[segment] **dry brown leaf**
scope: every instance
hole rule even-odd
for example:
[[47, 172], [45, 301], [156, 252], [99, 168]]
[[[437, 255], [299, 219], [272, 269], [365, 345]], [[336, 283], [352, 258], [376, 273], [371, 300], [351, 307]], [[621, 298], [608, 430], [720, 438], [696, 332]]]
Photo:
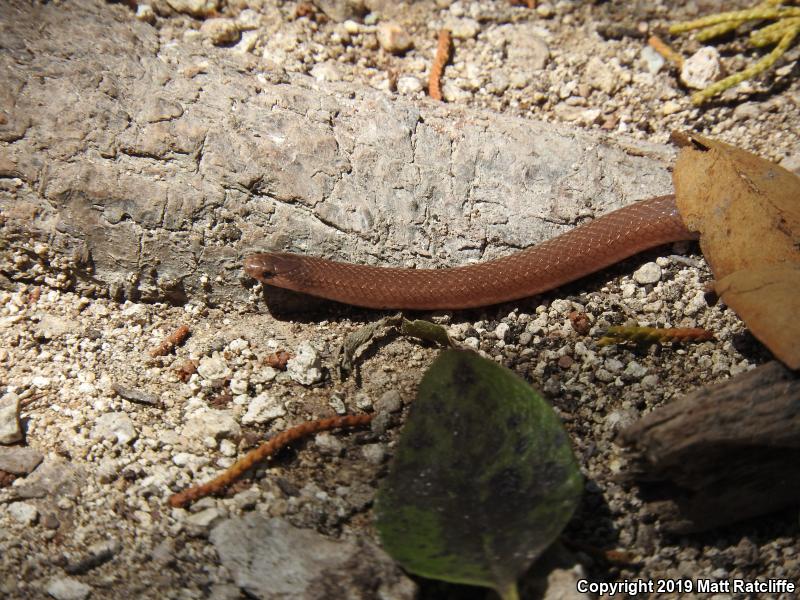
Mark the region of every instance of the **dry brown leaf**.
[[680, 152], [673, 175], [678, 207], [688, 227], [700, 233], [701, 248], [714, 273], [717, 293], [747, 324], [753, 333], [781, 360], [794, 370], [800, 368], [800, 236], [800, 178], [775, 164], [738, 148], [694, 134], [681, 138], [685, 146]]

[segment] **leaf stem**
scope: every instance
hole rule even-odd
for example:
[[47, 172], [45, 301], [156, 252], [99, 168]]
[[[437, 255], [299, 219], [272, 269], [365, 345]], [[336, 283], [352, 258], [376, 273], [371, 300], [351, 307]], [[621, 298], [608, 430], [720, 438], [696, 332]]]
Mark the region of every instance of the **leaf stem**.
[[496, 589], [502, 600], [519, 600], [519, 594], [517, 586], [516, 581], [512, 581], [512, 582], [501, 589]]

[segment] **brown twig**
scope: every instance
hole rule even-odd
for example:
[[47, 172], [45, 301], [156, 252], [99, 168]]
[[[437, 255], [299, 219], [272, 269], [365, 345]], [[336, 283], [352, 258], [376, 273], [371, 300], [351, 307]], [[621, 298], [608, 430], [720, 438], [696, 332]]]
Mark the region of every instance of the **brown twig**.
[[699, 342], [713, 339], [713, 333], [703, 328], [663, 328], [641, 327], [610, 327], [598, 342], [601, 346], [627, 342], [632, 342], [643, 345], [659, 343], [674, 342], [682, 343], [687, 342]]
[[358, 427], [368, 424], [374, 415], [368, 414], [340, 416], [306, 422], [292, 428], [277, 435], [269, 441], [252, 450], [217, 477], [206, 483], [194, 486], [173, 495], [168, 499], [171, 507], [181, 508], [203, 497], [219, 492], [234, 482], [250, 469], [283, 447], [302, 437], [322, 431], [345, 427]]
[[158, 346], [150, 350], [149, 355], [153, 357], [165, 356], [173, 351], [175, 347], [181, 344], [187, 339], [190, 334], [190, 330], [188, 326], [184, 324], [179, 327], [165, 338]]
[[441, 80], [445, 66], [450, 59], [451, 47], [451, 32], [447, 29], [442, 29], [439, 33], [437, 49], [433, 64], [430, 72], [429, 79], [428, 92], [430, 97], [438, 101], [442, 100]]

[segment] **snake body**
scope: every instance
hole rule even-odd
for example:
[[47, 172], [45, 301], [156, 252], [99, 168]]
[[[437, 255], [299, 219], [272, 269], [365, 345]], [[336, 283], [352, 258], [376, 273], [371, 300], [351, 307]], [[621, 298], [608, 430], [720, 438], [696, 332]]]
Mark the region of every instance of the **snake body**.
[[411, 269], [350, 264], [311, 256], [278, 252], [252, 254], [245, 259], [245, 272], [263, 283], [357, 306], [381, 309], [460, 309], [485, 306], [527, 297], [550, 290], [607, 267], [644, 250], [675, 241], [695, 239], [695, 235], [686, 228], [678, 212], [674, 196], [670, 195], [640, 201], [605, 215], [540, 244], [501, 258], [460, 267], [440, 269]]

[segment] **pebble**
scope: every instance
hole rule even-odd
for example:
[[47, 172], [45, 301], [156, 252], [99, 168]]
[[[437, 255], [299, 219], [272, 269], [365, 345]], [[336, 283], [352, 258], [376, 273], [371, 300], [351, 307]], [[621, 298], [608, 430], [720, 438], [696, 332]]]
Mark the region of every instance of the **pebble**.
[[220, 6], [220, 0], [169, 0], [169, 7], [179, 13], [189, 14], [196, 17], [201, 17], [208, 16], [216, 12]]
[[92, 587], [78, 580], [68, 577], [57, 577], [50, 580], [47, 585], [46, 590], [48, 594], [57, 600], [83, 600], [87, 598], [92, 591]]
[[322, 380], [323, 375], [319, 353], [308, 341], [303, 341], [298, 347], [296, 351], [295, 356], [288, 361], [286, 371], [291, 379], [303, 385], [311, 385]]
[[496, 327], [494, 332], [498, 340], [505, 342], [507, 342], [510, 336], [510, 327], [506, 322], [502, 322]]
[[655, 75], [659, 72], [666, 62], [665, 58], [649, 45], [645, 45], [641, 52], [641, 56], [646, 66], [648, 73]]
[[215, 440], [236, 437], [240, 434], [240, 427], [233, 415], [233, 411], [225, 410], [218, 410], [204, 407], [193, 412], [182, 429], [182, 435], [191, 440], [203, 440], [210, 438]]
[[409, 76], [403, 76], [398, 78], [397, 85], [397, 90], [400, 94], [407, 95], [415, 95], [423, 90], [423, 84], [417, 77]]
[[446, 20], [444, 28], [449, 29], [453, 39], [471, 39], [477, 36], [477, 35], [480, 30], [480, 24], [475, 19], [469, 18], [453, 18]]
[[375, 406], [377, 412], [392, 413], [399, 411], [402, 407], [402, 399], [399, 391], [393, 389], [384, 393], [377, 402]]
[[344, 449], [343, 443], [333, 434], [329, 432], [323, 432], [316, 435], [314, 441], [321, 454], [331, 456], [340, 456]]
[[226, 362], [218, 352], [214, 352], [211, 356], [206, 356], [201, 359], [197, 367], [197, 373], [204, 379], [210, 381], [216, 381], [230, 378], [232, 374]]
[[242, 423], [246, 425], [267, 423], [286, 414], [286, 410], [283, 403], [268, 393], [264, 392], [255, 397], [248, 406], [247, 410], [242, 418]]
[[343, 78], [335, 63], [330, 61], [318, 64], [313, 67], [310, 72], [311, 76], [318, 82], [328, 81], [331, 82], [339, 81]]
[[239, 26], [234, 20], [223, 18], [211, 18], [204, 21], [200, 28], [201, 34], [213, 44], [219, 46], [226, 45], [238, 42], [240, 38], [240, 31]]
[[366, 461], [374, 465], [380, 465], [385, 461], [386, 455], [385, 447], [381, 444], [374, 443], [376, 444], [367, 444], [362, 446], [361, 451], [362, 455]]
[[39, 515], [38, 510], [33, 504], [22, 502], [13, 502], [8, 507], [8, 514], [19, 523], [29, 526], [34, 524], [37, 520]]
[[13, 444], [23, 439], [23, 434], [20, 426], [19, 417], [19, 410], [20, 404], [19, 397], [14, 393], [9, 392], [0, 399], [0, 444]]
[[662, 275], [662, 269], [656, 262], [648, 262], [643, 265], [633, 273], [633, 278], [639, 285], [653, 284], [659, 281]]
[[695, 89], [704, 89], [719, 78], [720, 74], [720, 57], [718, 52], [715, 47], [705, 46], [696, 52], [690, 57], [684, 61], [680, 73], [680, 79], [686, 86]]
[[0, 446], [0, 470], [18, 475], [26, 475], [32, 472], [43, 460], [43, 455], [34, 448], [21, 446], [4, 447]]
[[621, 83], [617, 72], [611, 66], [609, 61], [596, 56], [590, 59], [586, 66], [585, 73], [588, 82], [593, 88], [598, 89], [610, 95], [619, 89]]
[[186, 517], [185, 521], [190, 533], [196, 535], [204, 533], [210, 527], [226, 514], [216, 507], [209, 507], [197, 512], [193, 513]]
[[630, 361], [624, 370], [624, 375], [629, 379], [634, 380], [638, 380], [643, 378], [647, 373], [647, 369], [636, 361]]
[[122, 412], [112, 412], [100, 415], [95, 421], [92, 437], [111, 440], [119, 444], [125, 445], [130, 443], [138, 437], [138, 433], [134, 426], [133, 422], [127, 414]]
[[413, 47], [413, 41], [408, 32], [395, 22], [388, 21], [380, 24], [377, 28], [376, 33], [377, 40], [382, 49], [392, 54], [401, 54]]
[[361, 17], [366, 13], [367, 9], [364, 0], [315, 0], [315, 4], [331, 19], [335, 22], [343, 22]]

